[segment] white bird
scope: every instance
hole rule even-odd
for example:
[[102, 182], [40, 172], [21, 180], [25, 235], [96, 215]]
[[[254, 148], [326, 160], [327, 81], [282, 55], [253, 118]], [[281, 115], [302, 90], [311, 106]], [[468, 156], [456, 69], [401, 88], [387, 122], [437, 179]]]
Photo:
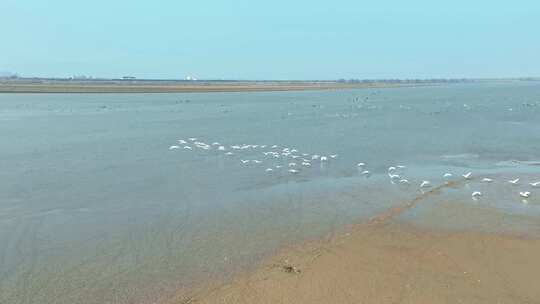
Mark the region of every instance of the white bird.
[[493, 182], [493, 179], [489, 178], [483, 178], [482, 181], [485, 182], [489, 183]]
[[311, 166], [311, 163], [307, 162], [302, 162], [301, 164], [304, 166], [309, 166], [307, 167]]
[[277, 165], [274, 167], [278, 169], [281, 168], [283, 167], [280, 165]]
[[364, 167], [365, 165], [365, 163], [361, 162], [356, 165], [359, 167]]
[[329, 159], [325, 156], [321, 156], [320, 159], [321, 162], [326, 161]]
[[474, 199], [475, 199], [483, 195], [482, 194], [480, 191], [476, 191], [472, 193], [473, 200]]
[[443, 176], [443, 177], [448, 178], [452, 177], [453, 175], [450, 173], [445, 173]]
[[291, 158], [296, 159], [300, 157], [301, 156], [296, 155], [292, 155]]
[[533, 187], [539, 187], [540, 185], [540, 181], [531, 183], [529, 184]]
[[186, 144], [187, 142], [185, 140], [181, 139], [177, 141], [181, 144]]
[[513, 180], [509, 180], [508, 183], [510, 183], [514, 185], [517, 185], [519, 183], [520, 179], [521, 178], [517, 178]]
[[531, 193], [527, 191], [523, 192], [520, 192], [519, 195], [523, 198], [529, 198]]
[[315, 160], [320, 158], [320, 156], [316, 154], [312, 156], [312, 160]]
[[187, 139], [191, 141], [195, 141], [198, 139], [196, 138], [195, 138], [191, 137], [193, 138], [189, 138]]
[[231, 152], [227, 152], [227, 153], [224, 154], [226, 155], [232, 155], [235, 153]]
[[366, 175], [367, 176], [371, 173], [369, 172], [371, 171], [365, 170], [361, 172], [361, 175]]
[[293, 149], [289, 151], [292, 153], [295, 153], [299, 151], [297, 149]]
[[274, 170], [272, 168], [268, 168], [264, 171], [268, 172], [272, 172]]
[[409, 184], [409, 181], [406, 179], [402, 179], [398, 181], [400, 182], [398, 183], [403, 184]]
[[334, 154], [329, 156], [333, 159], [337, 158], [338, 155], [336, 154]]
[[432, 184], [428, 181], [423, 181], [420, 185], [421, 188], [430, 187], [431, 185]]
[[472, 172], [468, 172], [468, 173], [461, 175], [466, 179], [470, 179], [472, 175]]
[[273, 146], [270, 147], [272, 148], [277, 148], [278, 146], [277, 145], [273, 145]]
[[225, 147], [224, 146], [220, 146], [219, 145], [218, 150], [223, 151], [225, 150]]
[[299, 171], [294, 169], [290, 169], [287, 171], [294, 174], [299, 172]]
[[242, 163], [245, 164], [249, 163], [251, 161], [249, 160], [241, 160]]
[[388, 168], [388, 172], [395, 171], [396, 169], [396, 168], [392, 166]]
[[212, 145], [217, 146], [221, 145], [220, 144], [219, 142], [213, 142]]
[[262, 162], [263, 161], [257, 160], [252, 160], [252, 162], [258, 164]]
[[176, 145], [173, 145], [169, 147], [169, 150], [177, 149], [181, 148], [180, 147]]
[[184, 146], [183, 149], [192, 150], [192, 147], [188, 146]]
[[396, 167], [400, 169], [403, 169], [407, 167], [403, 165], [402, 165], [397, 165]]
[[396, 174], [393, 174], [389, 173], [388, 176], [392, 179], [396, 179], [400, 178], [400, 175]]
[[266, 145], [261, 145], [260, 148], [266, 148], [268, 146]]

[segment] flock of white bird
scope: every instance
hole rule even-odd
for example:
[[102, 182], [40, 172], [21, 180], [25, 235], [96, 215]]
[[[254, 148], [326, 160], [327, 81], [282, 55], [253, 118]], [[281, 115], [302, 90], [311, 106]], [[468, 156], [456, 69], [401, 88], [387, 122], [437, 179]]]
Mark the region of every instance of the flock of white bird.
[[[261, 156], [268, 159], [280, 159], [282, 162], [266, 168], [265, 172], [271, 173], [279, 169], [285, 169], [292, 174], [300, 173], [302, 169], [309, 168], [317, 164], [323, 166], [329, 161], [338, 157], [338, 154], [323, 155], [304, 153], [300, 153], [298, 149], [273, 145], [244, 144], [240, 145], [225, 145], [218, 142], [214, 142], [210, 144], [201, 141], [197, 138], [193, 137], [185, 140], [179, 138], [178, 144], [170, 146], [169, 150], [183, 149], [188, 150], [198, 149], [205, 150], [215, 150], [221, 152], [227, 156], [240, 155], [241, 152], [248, 151], [257, 151], [261, 152]], [[259, 159], [240, 159], [241, 163], [246, 165], [251, 164], [261, 164], [266, 162]], [[362, 173], [369, 174], [369, 170]]]
[[[388, 168], [388, 175], [392, 184], [410, 184], [409, 180], [402, 177], [402, 175], [397, 173], [398, 170], [406, 167], [398, 164], [398, 166], [392, 166]], [[452, 180], [457, 180], [454, 174], [448, 172], [443, 174], [443, 178], [446, 180], [446, 184]], [[468, 172], [464, 174], [457, 178], [462, 178], [466, 180], [473, 180], [473, 172]], [[482, 192], [478, 191], [473, 191], [471, 195], [473, 200], [478, 200], [483, 194]], [[524, 199], [528, 199], [531, 195], [531, 191], [520, 191], [519, 196]], [[431, 182], [427, 180], [423, 180], [420, 184], [421, 189], [425, 188], [429, 188], [432, 186]], [[506, 182], [512, 185], [516, 186], [520, 184], [520, 178], [517, 178], [506, 181]], [[480, 180], [484, 183], [491, 183], [496, 181], [492, 178], [485, 177]], [[529, 185], [531, 187], [536, 188], [540, 187], [540, 180], [535, 182], [530, 182]], [[363, 167], [366, 165], [363, 163], [359, 163], [358, 166]]]
[[[532, 192], [528, 191], [520, 191], [519, 194], [520, 197], [525, 199], [530, 197]], [[509, 184], [516, 186], [520, 184], [520, 178], [517, 178], [505, 181]], [[478, 191], [474, 191], [471, 195], [474, 200], [476, 200], [480, 198], [483, 194], [482, 192]], [[462, 178], [463, 178], [467, 180], [471, 180], [473, 178], [473, 174], [472, 172], [468, 172], [464, 174], [462, 174]], [[486, 183], [491, 183], [495, 182], [495, 179], [486, 177], [485, 177], [481, 179], [481, 182]], [[540, 187], [540, 181], [536, 181], [538, 182], [531, 182], [530, 181], [529, 186], [534, 187]], [[447, 178], [451, 178], [454, 176], [450, 173], [445, 173], [443, 177]]]
[[[179, 149], [190, 150], [196, 149], [205, 150], [214, 150], [222, 153], [227, 156], [233, 156], [247, 150], [253, 152], [260, 151], [262, 156], [275, 160], [280, 159], [279, 163], [266, 168], [264, 172], [271, 173], [279, 169], [286, 170], [291, 174], [295, 174], [300, 173], [302, 169], [308, 169], [316, 164], [323, 166], [331, 160], [338, 158], [337, 154], [322, 155], [306, 153], [301, 153], [297, 148], [284, 147], [277, 145], [260, 145], [256, 144], [226, 145], [216, 142], [209, 144], [201, 141], [195, 137], [184, 139], [179, 139], [177, 144], [169, 146], [169, 150], [175, 150]], [[411, 185], [411, 182], [403, 176], [404, 165], [396, 165], [388, 167], [387, 174], [392, 184]], [[460, 177], [448, 172], [443, 174], [443, 178], [447, 183], [453, 180], [455, 181], [462, 178], [466, 180], [473, 180], [473, 172], [467, 172]], [[372, 174], [367, 168], [366, 163], [361, 162], [356, 165], [360, 175], [368, 177]], [[252, 164], [258, 164], [269, 163], [259, 159], [240, 159], [240, 162], [245, 165]], [[420, 190], [432, 187], [432, 183], [427, 180], [422, 180], [419, 185]], [[471, 195], [473, 200], [477, 200], [484, 194], [479, 191], [473, 191]], [[531, 197], [531, 191], [520, 191], [519, 196], [524, 199]], [[506, 181], [507, 183], [516, 186], [520, 184], [520, 177]], [[493, 178], [483, 177], [480, 182], [487, 183], [492, 183], [496, 181]], [[530, 182], [529, 186], [535, 188], [540, 188], [540, 181]]]

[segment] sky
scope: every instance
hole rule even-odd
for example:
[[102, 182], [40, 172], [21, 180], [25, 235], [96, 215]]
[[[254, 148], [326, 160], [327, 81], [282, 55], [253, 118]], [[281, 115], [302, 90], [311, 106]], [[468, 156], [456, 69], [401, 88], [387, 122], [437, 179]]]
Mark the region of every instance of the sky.
[[0, 71], [9, 71], [24, 76], [40, 76], [67, 77], [73, 75], [88, 75], [111, 78], [128, 75], [140, 78], [183, 78], [189, 75], [202, 79], [323, 79], [440, 78], [511, 77], [540, 76], [540, 0], [491, 1], [477, 0], [430, 1], [420, 0], [398, 1], [385, 0], [357, 1], [335, 0], [331, 1], [301, 0], [244, 1], [170, 0], [155, 1], [97, 0], [86, 1], [64, 0], [0, 0]]

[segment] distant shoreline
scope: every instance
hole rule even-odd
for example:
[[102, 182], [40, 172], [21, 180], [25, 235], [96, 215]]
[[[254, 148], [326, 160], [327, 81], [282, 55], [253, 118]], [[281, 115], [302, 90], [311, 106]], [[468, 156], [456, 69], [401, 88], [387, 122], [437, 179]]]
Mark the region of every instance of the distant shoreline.
[[189, 81], [167, 80], [123, 80], [119, 79], [103, 80], [81, 80], [34, 78], [17, 78], [15, 79], [0, 79], [0, 93], [176, 93], [241, 92], [288, 91], [323, 90], [357, 89], [366, 88], [382, 88], [426, 86], [457, 83], [465, 83], [493, 81], [509, 82], [514, 81], [533, 81], [529, 79], [515, 79], [469, 80], [465, 79], [451, 80], [405, 80], [335, 81]]
[[233, 92], [253, 92], [278, 91], [332, 90], [343, 89], [370, 88], [380, 88], [404, 86], [405, 84], [373, 83], [349, 83], [327, 82], [198, 82], [192, 83], [164, 82], [83, 82], [54, 81], [45, 83], [26, 83], [8, 82], [0, 83], [0, 93], [180, 93]]

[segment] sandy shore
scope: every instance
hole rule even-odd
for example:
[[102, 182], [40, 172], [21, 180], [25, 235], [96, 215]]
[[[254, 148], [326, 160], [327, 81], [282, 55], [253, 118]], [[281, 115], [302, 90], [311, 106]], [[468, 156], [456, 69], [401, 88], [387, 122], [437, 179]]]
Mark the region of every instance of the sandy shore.
[[42, 81], [37, 83], [27, 82], [8, 82], [0, 83], [0, 93], [157, 93], [222, 92], [245, 92], [268, 91], [285, 91], [318, 90], [346, 89], [357, 88], [378, 88], [399, 86], [398, 84], [382, 83], [349, 83], [327, 82], [198, 82], [194, 83], [186, 82], [174, 82], [160, 81], [146, 82], [142, 81], [138, 82], [124, 82], [90, 81], [86, 82], [68, 81], [52, 81], [46, 82]]
[[215, 288], [206, 290], [192, 298], [180, 300], [176, 303], [540, 303], [540, 239], [473, 232], [452, 232], [430, 231], [394, 222], [360, 225], [348, 233], [326, 242], [311, 243], [294, 249], [289, 249], [275, 257], [259, 270], [243, 276], [228, 284]]
[[390, 209], [365, 223], [361, 223], [336, 236], [284, 250], [266, 262], [256, 271], [243, 275], [224, 285], [207, 288], [196, 294], [175, 301], [175, 303], [416, 303], [540, 303], [540, 239], [536, 236], [522, 236], [474, 231], [438, 230], [416, 226], [398, 219], [399, 215], [420, 203], [423, 197], [435, 194], [444, 187], [457, 187], [459, 183], [451, 183], [436, 188], [407, 203]]

